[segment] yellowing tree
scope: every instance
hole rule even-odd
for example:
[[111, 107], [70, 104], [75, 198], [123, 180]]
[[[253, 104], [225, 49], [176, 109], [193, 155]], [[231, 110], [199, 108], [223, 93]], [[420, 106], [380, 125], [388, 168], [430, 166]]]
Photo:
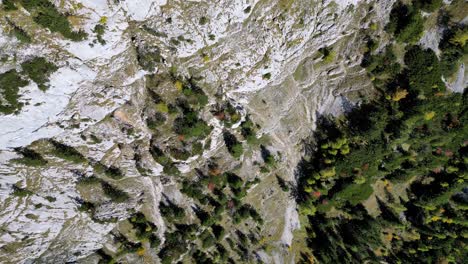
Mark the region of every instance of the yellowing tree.
[[400, 101], [402, 99], [406, 98], [407, 94], [408, 96], [408, 91], [405, 89], [398, 88], [396, 92], [392, 95], [392, 100], [395, 101]]

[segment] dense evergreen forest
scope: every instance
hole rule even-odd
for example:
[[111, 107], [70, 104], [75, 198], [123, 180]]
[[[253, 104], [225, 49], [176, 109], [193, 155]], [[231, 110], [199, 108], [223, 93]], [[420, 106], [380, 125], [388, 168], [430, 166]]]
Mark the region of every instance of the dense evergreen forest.
[[[448, 79], [454, 74], [467, 50], [466, 41], [468, 32], [466, 26], [456, 23], [441, 7], [443, 1], [414, 1], [410, 4], [398, 3], [394, 5], [386, 31], [395, 39], [386, 47], [377, 52], [378, 39], [369, 37], [362, 64], [367, 70], [379, 94], [376, 98], [366, 99], [351, 111], [340, 117], [322, 116], [313, 137], [307, 145], [306, 155], [298, 167], [298, 200], [301, 214], [307, 218], [307, 244], [310, 251], [302, 253], [302, 262], [307, 263], [376, 263], [382, 261], [389, 263], [465, 263], [468, 258], [467, 241], [468, 235], [467, 228], [468, 188], [466, 184], [468, 160], [468, 95], [452, 92], [446, 88], [443, 78]], [[421, 12], [437, 12], [439, 27], [444, 30], [439, 47], [441, 56], [417, 44], [423, 32], [425, 22]], [[396, 54], [397, 47], [403, 47], [404, 54]]]

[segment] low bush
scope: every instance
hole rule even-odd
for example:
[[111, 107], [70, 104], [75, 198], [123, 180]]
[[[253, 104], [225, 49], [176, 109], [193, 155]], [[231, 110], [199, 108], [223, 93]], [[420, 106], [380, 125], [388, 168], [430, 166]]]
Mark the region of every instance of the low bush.
[[53, 63], [49, 62], [43, 57], [36, 57], [32, 59], [24, 62], [21, 65], [21, 66], [25, 74], [38, 85], [39, 89], [43, 91], [47, 90], [48, 86], [46, 85], [49, 80], [49, 76], [58, 69]]
[[11, 70], [4, 73], [0, 74], [0, 91], [2, 99], [0, 102], [0, 113], [6, 114], [10, 114], [14, 113], [22, 108], [24, 104], [19, 101], [20, 97], [19, 92], [19, 88], [28, 85], [28, 81], [22, 79], [18, 72], [15, 70]]
[[58, 11], [54, 4], [53, 4], [47, 0], [21, 0], [19, 1], [23, 6], [23, 7], [31, 13], [35, 22], [40, 25], [48, 29], [52, 32], [56, 32], [61, 33], [64, 37], [69, 39], [73, 41], [80, 41], [86, 38], [87, 34], [83, 31], [73, 31], [70, 23], [66, 15], [63, 14]]

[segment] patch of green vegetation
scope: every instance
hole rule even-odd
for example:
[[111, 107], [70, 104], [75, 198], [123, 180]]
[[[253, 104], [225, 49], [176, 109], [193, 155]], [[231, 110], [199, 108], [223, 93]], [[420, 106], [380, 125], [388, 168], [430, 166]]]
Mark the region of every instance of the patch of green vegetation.
[[390, 15], [390, 22], [387, 24], [386, 29], [390, 34], [394, 34], [395, 38], [400, 42], [413, 43], [417, 42], [423, 34], [424, 26], [424, 20], [422, 17], [418, 8], [412, 5], [406, 5], [400, 2], [394, 5]]
[[24, 165], [36, 167], [37, 166], [44, 166], [48, 163], [40, 154], [33, 150], [28, 148], [16, 148], [15, 150], [24, 157], [16, 159], [12, 161], [15, 162], [20, 163]]
[[437, 10], [442, 6], [443, 2], [443, 0], [414, 0], [413, 3], [417, 8], [419, 8], [424, 11], [429, 12], [433, 12]]
[[223, 138], [227, 148], [230, 154], [235, 158], [239, 158], [243, 153], [243, 148], [242, 143], [238, 141], [236, 137], [234, 135], [227, 131], [226, 130], [223, 134]]
[[105, 32], [106, 28], [105, 26], [101, 24], [97, 24], [94, 28], [93, 31], [96, 35], [97, 40], [101, 45], [105, 45], [106, 43], [106, 42], [103, 38], [103, 36]]
[[18, 187], [17, 185], [13, 185], [13, 195], [19, 197], [24, 197], [28, 196], [33, 195], [33, 192], [28, 190], [29, 189]]
[[256, 136], [256, 131], [257, 127], [255, 125], [248, 116], [247, 116], [244, 122], [241, 123], [241, 133], [243, 137], [244, 137], [248, 144], [252, 146], [256, 145], [260, 143], [259, 139]]
[[179, 117], [175, 119], [173, 128], [176, 133], [183, 136], [187, 138], [205, 138], [211, 131], [213, 129], [202, 120], [198, 118], [198, 113], [190, 111]]
[[179, 221], [185, 218], [185, 213], [183, 209], [179, 207], [175, 204], [169, 201], [165, 203], [161, 202], [159, 206], [160, 211], [162, 216], [170, 222]]
[[8, 23], [11, 27], [11, 34], [17, 38], [20, 42], [25, 43], [31, 43], [32, 41], [31, 37], [20, 27], [18, 26], [7, 18], [7, 21]]
[[51, 142], [53, 146], [53, 148], [51, 151], [52, 154], [62, 159], [75, 163], [82, 163], [86, 162], [86, 158], [74, 148], [53, 140]]
[[50, 196], [46, 196], [45, 199], [49, 202], [51, 203], [56, 201], [57, 199], [54, 197]]
[[262, 75], [262, 78], [265, 80], [269, 80], [271, 77], [271, 73], [266, 73]]
[[128, 200], [129, 199], [129, 195], [125, 192], [121, 190], [118, 189], [112, 185], [104, 181], [101, 181], [101, 186], [103, 191], [106, 196], [110, 198], [113, 202], [120, 203], [122, 203]]
[[320, 48], [319, 51], [322, 55], [322, 61], [325, 63], [330, 63], [335, 59], [336, 53], [334, 50], [328, 47], [322, 47], [324, 48]]
[[102, 181], [100, 179], [94, 176], [89, 176], [91, 177], [82, 177], [78, 180], [78, 184], [81, 185], [91, 185], [98, 184]]
[[93, 166], [95, 172], [98, 173], [102, 173], [108, 177], [109, 177], [116, 180], [120, 179], [124, 177], [124, 175], [121, 169], [117, 167], [113, 166], [108, 166], [110, 167], [105, 166], [100, 163], [98, 163]]
[[276, 178], [279, 185], [282, 191], [287, 192], [291, 191], [290, 190], [290, 183], [286, 182], [284, 179], [277, 175], [276, 174]]
[[468, 27], [464, 25], [456, 24], [449, 24], [443, 33], [443, 37], [439, 44], [439, 48], [441, 51], [441, 63], [440, 67], [443, 75], [447, 78], [453, 76], [457, 69], [464, 55], [468, 53], [467, 48], [466, 42], [468, 38]]
[[33, 20], [38, 24], [48, 29], [52, 32], [56, 32], [61, 33], [63, 37], [67, 38], [73, 41], [80, 41], [86, 38], [87, 34], [83, 31], [73, 31], [70, 23], [68, 20], [67, 16], [63, 14], [58, 11], [54, 4], [53, 4], [47, 0], [19, 0], [18, 2], [28, 11], [32, 14]]
[[14, 113], [18, 111], [22, 108], [24, 104], [18, 101], [20, 97], [19, 92], [19, 88], [27, 85], [29, 81], [23, 80], [16, 70], [11, 70], [4, 73], [0, 74], [0, 91], [2, 99], [0, 105], [0, 112], [4, 114], [10, 114]]
[[202, 16], [199, 21], [199, 24], [203, 26], [204, 25], [206, 25], [209, 21], [210, 20], [206, 17]]
[[6, 11], [13, 11], [18, 9], [15, 4], [15, 1], [13, 0], [3, 0], [2, 3], [3, 9]]
[[154, 72], [157, 64], [164, 62], [164, 58], [163, 58], [159, 49], [160, 48], [148, 46], [138, 46], [137, 49], [137, 59], [140, 66], [145, 70], [152, 72]]
[[[409, 263], [415, 260], [422, 263], [443, 262], [463, 262], [467, 254], [459, 249], [465, 246], [464, 238], [458, 236], [465, 228], [465, 211], [457, 207], [457, 197], [463, 197], [462, 188], [467, 176], [468, 144], [466, 140], [468, 102], [468, 93], [460, 94], [446, 92], [441, 77], [440, 63], [432, 51], [418, 46], [408, 46], [404, 56], [405, 67], [400, 70], [394, 57], [388, 50], [381, 54], [367, 56], [363, 64], [372, 73], [384, 80], [378, 83], [381, 95], [373, 100], [366, 100], [345, 115], [338, 118], [324, 116], [320, 118], [313, 138], [306, 147], [307, 154], [298, 167], [299, 177], [297, 198], [300, 214], [307, 219], [307, 245], [319, 263], [359, 263], [368, 262]], [[407, 18], [408, 12], [392, 12], [391, 22]], [[372, 211], [373, 201], [377, 201], [378, 216], [370, 216], [368, 210]], [[401, 195], [398, 190], [394, 192], [393, 188], [406, 188], [405, 195]], [[306, 261], [312, 257], [304, 253], [302, 261]], [[400, 10], [402, 4], [398, 4], [394, 10]], [[468, 199], [461, 198], [462, 203], [467, 203]]]
[[405, 54], [404, 60], [407, 67], [407, 72], [409, 84], [409, 88], [413, 91], [426, 95], [445, 90], [445, 85], [441, 79], [441, 72], [439, 62], [434, 52], [430, 49], [423, 49], [419, 46], [411, 46]]
[[150, 153], [155, 161], [157, 162], [164, 167], [163, 172], [170, 175], [179, 175], [180, 172], [170, 158], [164, 154], [162, 150], [156, 146], [153, 145], [150, 149]]
[[27, 61], [26, 61], [21, 64], [23, 71], [32, 80], [37, 84], [40, 90], [45, 91], [48, 89], [47, 83], [49, 82], [49, 76], [58, 69], [53, 63], [49, 62], [43, 57], [36, 57], [32, 59]]
[[151, 247], [153, 248], [158, 246], [160, 242], [158, 237], [153, 232], [157, 231], [157, 227], [151, 222], [147, 220], [144, 214], [140, 212], [137, 212], [130, 217], [129, 220], [131, 224], [135, 230], [137, 239], [141, 241], [150, 241], [151, 243]]

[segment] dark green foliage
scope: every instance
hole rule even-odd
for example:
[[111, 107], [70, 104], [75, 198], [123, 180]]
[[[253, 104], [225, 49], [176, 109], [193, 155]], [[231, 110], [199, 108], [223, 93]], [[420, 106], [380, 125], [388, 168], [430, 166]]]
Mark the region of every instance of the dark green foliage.
[[173, 128], [176, 133], [184, 136], [188, 138], [203, 138], [207, 136], [211, 131], [211, 127], [207, 125], [204, 121], [198, 118], [198, 114], [194, 112], [190, 111], [179, 117], [175, 119]]
[[25, 43], [31, 43], [32, 39], [31, 38], [22, 28], [18, 26], [14, 23], [8, 19], [7, 20], [8, 24], [11, 26], [12, 30], [11, 29], [11, 34], [15, 36], [20, 42]]
[[[208, 98], [202, 88], [197, 85], [195, 80], [193, 77], [182, 81], [178, 80], [183, 83], [182, 84], [182, 92], [187, 102], [190, 106], [189, 108], [193, 108], [197, 110], [203, 108], [208, 102]], [[191, 110], [189, 109], [185, 109], [183, 106], [182, 109], [184, 113], [188, 110]]]
[[19, 1], [23, 6], [24, 8], [30, 12], [33, 16], [33, 20], [38, 24], [48, 29], [52, 32], [56, 32], [61, 33], [64, 37], [69, 39], [73, 41], [80, 41], [86, 38], [87, 34], [83, 31], [73, 31], [70, 23], [67, 18], [67, 16], [59, 12], [53, 4], [47, 0], [21, 0]]
[[223, 138], [227, 148], [229, 152], [234, 158], [238, 158], [243, 154], [243, 150], [242, 143], [238, 141], [236, 137], [234, 135], [227, 131], [226, 130], [223, 134]]
[[414, 43], [418, 41], [422, 35], [424, 27], [424, 21], [418, 9], [411, 5], [405, 5], [400, 2], [395, 4], [391, 12], [390, 17], [390, 22], [387, 24], [386, 29], [389, 33], [394, 34], [396, 39], [400, 42]]
[[445, 86], [441, 79], [441, 72], [438, 59], [431, 49], [427, 49], [423, 50], [420, 46], [411, 46], [405, 54], [404, 60], [407, 67], [409, 84], [410, 88], [414, 91], [426, 95], [430, 95], [436, 92], [445, 90]]
[[78, 210], [82, 212], [89, 212], [92, 216], [95, 210], [96, 209], [94, 204], [93, 203], [80, 200], [79, 202], [78, 200], [79, 205]]
[[413, 3], [414, 6], [423, 10], [424, 11], [429, 12], [433, 12], [439, 9], [441, 6], [443, 2], [443, 0], [414, 0]]
[[[398, 263], [422, 263], [463, 262], [467, 255], [459, 249], [465, 246], [463, 240], [459, 235], [466, 224], [466, 215], [453, 198], [462, 188], [466, 177], [468, 148], [466, 140], [467, 95], [444, 93], [445, 87], [442, 82], [439, 62], [433, 52], [417, 46], [409, 46], [404, 57], [406, 66], [403, 72], [389, 74], [379, 88], [382, 94], [373, 101], [363, 103], [339, 119], [325, 117], [320, 119], [313, 139], [306, 148], [308, 157], [302, 161], [299, 167], [298, 200], [301, 214], [308, 216], [308, 245], [320, 263], [375, 263], [379, 262]], [[399, 197], [386, 187], [383, 197], [372, 189], [376, 181], [387, 182], [392, 186], [407, 184], [407, 198]], [[377, 218], [369, 216], [362, 203], [375, 193], [380, 214]], [[409, 94], [396, 100], [394, 94], [402, 87], [409, 90]], [[382, 232], [391, 232], [390, 236], [403, 235], [397, 239], [383, 240]], [[332, 210], [345, 214], [346, 218], [331, 217], [328, 213]], [[372, 63], [362, 62], [373, 72], [376, 68], [371, 68]], [[383, 249], [387, 254], [376, 254]], [[410, 240], [404, 236], [414, 236]], [[245, 210], [239, 213], [245, 215]]]
[[4, 73], [0, 74], [0, 89], [1, 97], [3, 98], [0, 102], [0, 112], [4, 114], [10, 114], [14, 113], [19, 110], [23, 107], [23, 103], [19, 102], [20, 95], [19, 94], [19, 88], [27, 85], [29, 81], [22, 79], [16, 70], [11, 70]]
[[257, 140], [255, 131], [256, 129], [254, 123], [249, 119], [251, 118], [247, 117], [246, 116], [246, 120], [241, 124], [241, 133], [242, 135], [246, 140], [248, 144], [253, 145], [258, 143], [258, 138]]
[[202, 16], [199, 21], [199, 24], [202, 25], [206, 25], [208, 22], [209, 21], [208, 18], [207, 18], [203, 16]]
[[57, 199], [55, 197], [49, 196], [47, 196], [44, 198], [50, 202], [55, 202]]
[[159, 247], [160, 243], [161, 245], [161, 241], [160, 238], [156, 235], [154, 234], [149, 237], [150, 245], [151, 248], [155, 248]]
[[209, 256], [209, 255], [204, 252], [200, 251], [201, 250], [197, 250], [193, 253], [192, 258], [194, 259], [194, 263], [207, 264], [209, 264], [214, 263], [212, 259]]
[[181, 255], [187, 252], [187, 244], [186, 240], [192, 240], [196, 231], [195, 227], [186, 225], [184, 226], [180, 225], [177, 231], [171, 232], [167, 232], [165, 235], [166, 240], [164, 246], [158, 254], [161, 260], [161, 263], [166, 264], [171, 264], [174, 260], [178, 260]]
[[98, 24], [94, 27], [93, 32], [96, 34], [97, 40], [101, 45], [105, 45], [106, 43], [106, 42], [103, 38], [103, 36], [105, 32], [106, 27], [105, 26], [101, 24]]
[[373, 55], [369, 52], [366, 53], [361, 64], [364, 67], [375, 76], [375, 78], [383, 79], [387, 79], [392, 78], [399, 73], [401, 68], [399, 63], [397, 62], [396, 57], [393, 51], [391, 46], [387, 46], [384, 51], [378, 54]]
[[74, 148], [53, 140], [51, 142], [53, 146], [53, 150], [52, 148], [51, 153], [58, 157], [65, 160], [76, 163], [81, 163], [86, 162], [86, 158], [79, 152]]
[[269, 80], [271, 77], [271, 73], [266, 73], [262, 75], [262, 78], [265, 80]]
[[184, 210], [173, 203], [168, 201], [167, 204], [162, 202], [161, 202], [159, 207], [161, 214], [167, 221], [171, 222], [178, 221], [182, 220], [185, 216], [185, 214]]
[[36, 57], [28, 61], [22, 62], [21, 66], [25, 74], [38, 85], [39, 89], [43, 91], [47, 90], [48, 86], [46, 85], [49, 80], [49, 76], [58, 69], [53, 63], [49, 62], [43, 57]]
[[96, 251], [96, 253], [100, 258], [98, 264], [111, 264], [115, 263], [114, 258], [113, 260], [112, 256], [108, 255], [103, 249], [100, 249]]
[[215, 245], [216, 241], [215, 237], [211, 234], [211, 232], [207, 229], [201, 234], [199, 238], [202, 242], [202, 247], [205, 248], [209, 248]]
[[22, 158], [15, 159], [12, 161], [19, 163], [29, 166], [44, 166], [48, 163], [47, 162], [40, 154], [28, 148], [16, 148], [15, 150], [24, 157]]
[[15, 6], [15, 1], [13, 0], [3, 0], [2, 2], [2, 6], [5, 11], [11, 11], [19, 9]]
[[212, 227], [213, 233], [217, 240], [222, 240], [224, 238], [225, 234], [226, 233], [224, 228], [222, 226], [218, 225], [213, 225]]
[[162, 165], [164, 168], [164, 173], [172, 175], [177, 175], [180, 173], [175, 165], [171, 160], [171, 159], [164, 154], [161, 149], [156, 146], [153, 145], [150, 149], [150, 153], [155, 161]]
[[141, 241], [145, 240], [149, 240], [151, 244], [151, 247], [156, 247], [158, 246], [160, 242], [158, 237], [153, 232], [157, 231], [157, 227], [152, 223], [148, 221], [143, 213], [139, 212], [134, 214], [129, 218], [129, 220], [135, 230], [135, 232], [137, 239]]
[[78, 184], [83, 185], [88, 185], [97, 184], [101, 182], [102, 181], [98, 178], [94, 176], [90, 176], [92, 177], [83, 177], [78, 180]]
[[29, 196], [33, 194], [34, 193], [30, 191], [25, 188], [18, 187], [17, 185], [13, 185], [13, 195], [19, 197], [24, 197]]
[[129, 198], [128, 194], [127, 193], [123, 191], [118, 189], [112, 185], [104, 181], [101, 181], [101, 186], [105, 195], [110, 198], [113, 202], [120, 203], [122, 203], [128, 200]]
[[155, 47], [143, 46], [138, 46], [137, 49], [137, 57], [139, 65], [145, 70], [152, 72], [154, 71], [157, 64], [163, 62], [164, 60], [159, 49]]
[[289, 183], [284, 180], [284, 179], [277, 175], [276, 176], [277, 180], [280, 187], [284, 192], [288, 192], [290, 190]]
[[158, 112], [153, 116], [148, 118], [146, 121], [148, 128], [154, 130], [158, 128], [159, 126], [163, 125], [166, 120], [166, 118], [164, 114]]
[[439, 44], [439, 48], [441, 51], [441, 65], [440, 65], [442, 73], [445, 77], [452, 77], [460, 65], [460, 61], [463, 57], [463, 55], [468, 53], [468, 45], [454, 41], [459, 35], [467, 34], [467, 27], [464, 25], [454, 24], [456, 25], [451, 25], [444, 30], [443, 37]]

